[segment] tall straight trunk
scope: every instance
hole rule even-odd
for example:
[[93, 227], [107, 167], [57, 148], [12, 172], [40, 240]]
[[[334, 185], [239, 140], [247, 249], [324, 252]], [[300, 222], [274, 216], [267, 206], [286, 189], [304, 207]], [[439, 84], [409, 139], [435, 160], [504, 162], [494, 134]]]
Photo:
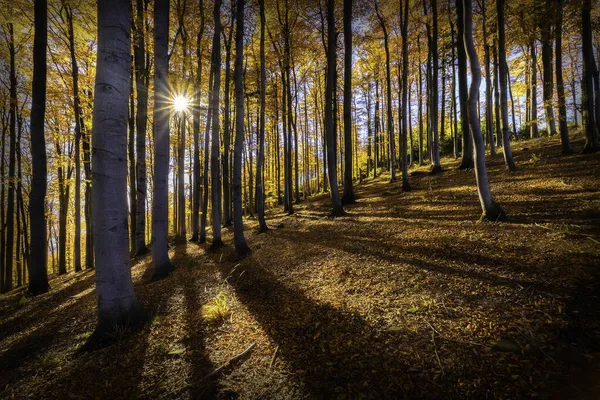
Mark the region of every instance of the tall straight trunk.
[[592, 7], [591, 0], [584, 0], [582, 6], [582, 41], [583, 69], [582, 96], [582, 102], [583, 114], [582, 118], [585, 128], [586, 136], [586, 140], [583, 153], [591, 153], [600, 150], [599, 135], [595, 113], [594, 100], [594, 92], [593, 75], [597, 69], [593, 53], [592, 41], [591, 12]]
[[[461, 126], [462, 132], [462, 157], [459, 169], [470, 169], [474, 168], [474, 162], [472, 136], [469, 132], [470, 126], [466, 106], [468, 98], [467, 65], [467, 58], [465, 50], [464, 20], [464, 14], [470, 10], [465, 10], [463, 1], [456, 1], [457, 15], [457, 48], [458, 70], [459, 101], [460, 105]], [[476, 98], [472, 100], [476, 103]]]
[[136, 0], [135, 34], [134, 53], [135, 77], [137, 101], [136, 120], [136, 169], [135, 173], [136, 179], [136, 225], [131, 229], [135, 230], [134, 254], [141, 255], [147, 253], [147, 248], [145, 239], [146, 223], [147, 174], [146, 165], [146, 139], [148, 104], [148, 97], [147, 76], [149, 72], [146, 67], [145, 27], [144, 20], [144, 0]]
[[[452, 64], [452, 87], [451, 91], [452, 95], [452, 111], [453, 133], [453, 153], [455, 159], [459, 157], [459, 149], [458, 128], [458, 124], [456, 94], [456, 62], [455, 47], [454, 24], [450, 20], [452, 44], [452, 52], [451, 56]], [[449, 12], [449, 19], [451, 18]]]
[[481, 70], [476, 49], [473, 40], [473, 26], [472, 17], [473, 13], [471, 0], [462, 0], [464, 11], [464, 30], [463, 34], [465, 47], [466, 52], [468, 56], [472, 78], [468, 99], [466, 106], [467, 109], [471, 135], [473, 140], [474, 148], [475, 173], [479, 198], [483, 213], [481, 218], [485, 220], [495, 221], [507, 219], [504, 211], [494, 199], [491, 193], [487, 173], [485, 158], [485, 148], [479, 122], [477, 115], [477, 101], [481, 80]]
[[[1, 150], [0, 163], [0, 182], [4, 182], [5, 174], [6, 136], [8, 129], [9, 131], [8, 117], [5, 117], [6, 113], [5, 108], [5, 104], [3, 102], [0, 116], [2, 125], [2, 145], [0, 145]], [[6, 251], [5, 242], [6, 244], [5, 227], [5, 194], [6, 192], [4, 184], [0, 184], [1, 187], [0, 192], [0, 248], [3, 252]], [[5, 278], [5, 257], [4, 253], [0, 257], [0, 292], [4, 292]], [[36, 98], [32, 97], [32, 101]]]
[[486, 135], [490, 148], [491, 157], [496, 155], [496, 150], [493, 131], [493, 113], [492, 108], [493, 104], [492, 95], [492, 90], [490, 62], [490, 47], [487, 41], [486, 14], [486, 0], [482, 0], [482, 17], [483, 21], [482, 24], [485, 59], [485, 79], [486, 87], [485, 91], [486, 99], [485, 113], [486, 127]]
[[344, 0], [344, 13], [343, 17], [344, 29], [344, 88], [343, 103], [344, 133], [344, 161], [345, 165], [344, 174], [344, 193], [342, 199], [342, 204], [350, 204], [355, 202], [355, 196], [353, 186], [353, 170], [352, 121], [352, 20], [352, 0]]
[[3, 293], [12, 290], [13, 286], [14, 239], [15, 191], [15, 175], [16, 153], [16, 123], [17, 101], [17, 81], [15, 61], [15, 52], [14, 27], [12, 23], [8, 23], [10, 68], [9, 75], [9, 95], [10, 99], [9, 116], [9, 129], [10, 133], [9, 156], [8, 184], [6, 218], [6, 241], [4, 250], [5, 256], [5, 271]]
[[[69, 191], [69, 186], [68, 182], [70, 173], [64, 169], [71, 170], [68, 165], [65, 169], [62, 165], [58, 167], [59, 204], [59, 237], [58, 241], [59, 253], [59, 275], [65, 274], [67, 272], [66, 249], [67, 223]], [[62, 156], [60, 145], [57, 144], [57, 155]]]
[[365, 100], [367, 116], [367, 177], [370, 177], [371, 172], [374, 168], [372, 156], [372, 141], [373, 133], [371, 115], [371, 86], [369, 81], [367, 84], [368, 86], [365, 92]]
[[[234, 74], [235, 78], [235, 92], [236, 130], [234, 148], [233, 185], [234, 231], [234, 241], [236, 253], [241, 256], [247, 255], [250, 251], [244, 236], [243, 222], [242, 217], [242, 155], [244, 136], [244, 101], [243, 68], [244, 10], [244, 0], [237, 0], [236, 21], [236, 33], [235, 40], [236, 50]], [[264, 28], [263, 30], [263, 43], [264, 41]]]
[[[432, 24], [432, 39], [431, 43], [432, 65], [432, 72], [431, 103], [429, 107], [431, 116], [431, 151], [432, 173], [436, 173], [441, 171], [439, 142], [438, 111], [438, 78], [439, 74], [438, 51], [438, 19], [437, 0], [431, 0], [432, 14], [433, 23]], [[444, 123], [442, 119], [442, 124]]]
[[494, 100], [495, 132], [496, 144], [499, 148], [503, 145], [502, 138], [501, 121], [500, 98], [499, 68], [498, 56], [497, 47], [495, 43], [493, 47], [494, 59]]
[[265, 7], [264, 0], [259, 0], [260, 14], [260, 83], [259, 87], [260, 93], [260, 109], [259, 124], [258, 147], [256, 178], [256, 194], [257, 210], [259, 225], [259, 232], [266, 232], [268, 228], [265, 221], [265, 203], [264, 172], [265, 122], [266, 94], [266, 70], [265, 47]]
[[512, 90], [511, 78], [509, 68], [508, 70], [508, 66], [506, 69], [507, 81], [508, 96], [509, 96], [511, 104], [511, 110], [512, 122], [513, 132], [517, 138], [519, 135], [518, 129], [516, 124], [515, 109], [515, 103]]
[[159, 279], [167, 275], [173, 270], [173, 266], [169, 258], [167, 237], [168, 233], [168, 187], [170, 138], [169, 119], [168, 54], [170, 0], [156, 0], [154, 12], [154, 50], [155, 57], [154, 68], [154, 88], [155, 92], [154, 123], [153, 135], [154, 139], [154, 172], [152, 219], [152, 258], [154, 270], [153, 279]]
[[101, 338], [107, 338], [117, 327], [131, 323], [139, 316], [139, 310], [134, 292], [131, 276], [128, 243], [127, 214], [127, 117], [129, 89], [129, 73], [131, 58], [130, 25], [130, 5], [120, 0], [99, 0], [98, 5], [98, 49], [93, 116], [93, 126], [94, 134], [92, 139], [93, 198], [94, 206], [93, 210], [95, 237], [94, 245], [97, 262], [96, 271], [96, 290], [98, 305], [98, 328], [85, 345], [89, 345]]
[[74, 203], [75, 221], [73, 255], [74, 268], [76, 272], [81, 271], [81, 175], [81, 157], [80, 153], [83, 122], [81, 116], [79, 92], [79, 79], [77, 59], [75, 53], [75, 44], [73, 24], [73, 14], [70, 6], [65, 7], [68, 26], [68, 36], [71, 64], [71, 73], [73, 89], [73, 104], [75, 124], [75, 150], [74, 154], [75, 162], [75, 195]]
[[536, 45], [535, 40], [531, 40], [530, 48], [531, 68], [531, 76], [530, 80], [531, 90], [530, 88], [531, 96], [531, 104], [530, 135], [531, 138], [537, 138], [539, 135], [538, 121], [537, 98], [537, 60]]
[[[543, 93], [544, 107], [546, 119], [546, 128], [548, 136], [557, 134], [553, 108], [553, 76], [554, 72], [552, 66], [552, 42], [551, 31], [552, 25], [550, 16], [547, 17], [541, 27], [542, 56], [543, 76]], [[551, 0], [545, 0], [545, 5], [544, 5], [546, 12], [552, 12]]]
[[221, 238], [221, 216], [220, 207], [221, 201], [220, 162], [219, 158], [220, 154], [220, 143], [219, 130], [220, 120], [219, 105], [220, 85], [221, 81], [220, 77], [221, 57], [220, 41], [221, 29], [221, 0], [215, 0], [213, 13], [214, 31], [212, 49], [212, 56], [213, 84], [211, 96], [212, 117], [211, 152], [211, 188], [212, 220], [212, 228], [213, 240], [211, 246], [212, 249], [217, 249], [223, 245]]
[[512, 155], [510, 140], [510, 135], [508, 117], [508, 96], [507, 77], [508, 75], [506, 57], [505, 34], [505, 22], [504, 11], [505, 5], [504, 0], [496, 0], [498, 21], [498, 46], [499, 78], [500, 84], [501, 106], [502, 132], [502, 139], [504, 159], [506, 167], [509, 171], [515, 171], [516, 167]]
[[419, 73], [419, 79], [418, 98], [419, 96], [418, 105], [419, 131], [419, 135], [418, 139], [419, 143], [419, 165], [423, 165], [424, 161], [423, 152], [423, 109], [422, 86], [422, 68], [420, 60], [418, 65]]
[[575, 125], [577, 126], [579, 125], [578, 116], [579, 111], [577, 105], [576, 92], [576, 72], [578, 64], [577, 56], [575, 56], [571, 50], [571, 46], [569, 46], [569, 56], [571, 67], [571, 78], [570, 83], [572, 99], [573, 109], [573, 114]]
[[414, 154], [413, 137], [412, 114], [411, 99], [412, 85], [412, 81], [409, 85], [408, 96], [408, 132], [410, 145], [408, 154], [409, 156], [408, 163], [410, 167], [414, 162]]
[[194, 98], [194, 102], [192, 110], [193, 114], [193, 162], [192, 185], [192, 213], [191, 224], [192, 236], [189, 240], [196, 243], [199, 239], [200, 220], [201, 192], [200, 153], [200, 110], [202, 74], [202, 40], [204, 32], [205, 18], [203, 0], [199, 0], [200, 20], [200, 26], [197, 38], [196, 46], [197, 66], [195, 80], [195, 84], [196, 88]]
[[[128, 124], [128, 141], [129, 175], [128, 179], [129, 183], [129, 214], [130, 220], [129, 224], [130, 228], [129, 232], [130, 238], [131, 253], [134, 254], [135, 250], [135, 230], [137, 213], [136, 208], [137, 204], [136, 200], [135, 157], [135, 115], [134, 76], [134, 71], [133, 64], [131, 64], [130, 75], [130, 86]], [[76, 172], [77, 170], [77, 163], [76, 161]]]
[[379, 131], [380, 133], [379, 124], [379, 120], [380, 116], [379, 109], [379, 82], [376, 77], [375, 84], [375, 99], [374, 122], [374, 167], [373, 178], [377, 177], [377, 169], [379, 168], [380, 160], [380, 144]]
[[[36, 0], [34, 4], [34, 25], [35, 29], [34, 38], [33, 61], [32, 99], [30, 128], [31, 132], [31, 154], [32, 172], [31, 189], [29, 197], [30, 232], [31, 238], [29, 256], [29, 293], [36, 295], [47, 292], [49, 288], [47, 273], [47, 226], [45, 212], [45, 201], [47, 185], [47, 162], [44, 126], [46, 94], [47, 22], [47, 0]], [[4, 149], [4, 130], [2, 145]], [[4, 155], [0, 161], [4, 164]], [[3, 195], [0, 199], [4, 203]], [[3, 179], [3, 170], [0, 178]]]
[[185, 188], [185, 149], [186, 137], [187, 115], [186, 111], [181, 111], [177, 117], [176, 122], [179, 126], [179, 132], [177, 156], [177, 219], [176, 241], [185, 241], [186, 233], [186, 211]]
[[402, 88], [401, 115], [400, 133], [401, 141], [400, 145], [401, 155], [400, 159], [402, 164], [402, 191], [408, 191], [411, 189], [408, 178], [407, 145], [408, 119], [407, 110], [410, 106], [408, 99], [408, 93], [409, 89], [408, 80], [408, 30], [409, 0], [404, 0], [404, 6], [400, 2], [401, 29], [402, 41]]
[[332, 216], [340, 216], [345, 214], [342, 204], [339, 192], [337, 176], [336, 153], [336, 136], [334, 120], [334, 111], [333, 102], [335, 97], [336, 85], [336, 36], [335, 27], [334, 0], [327, 0], [327, 73], [325, 97], [325, 121], [327, 141], [327, 158], [330, 193], [332, 204]]
[[[206, 231], [208, 211], [209, 193], [209, 165], [210, 155], [209, 151], [211, 126], [212, 120], [212, 106], [209, 104], [206, 120], [206, 124], [204, 136], [204, 146], [203, 153], [204, 155], [202, 185], [202, 209], [200, 225], [199, 243], [206, 243]], [[214, 72], [211, 66], [209, 74], [209, 88], [213, 88]], [[212, 89], [208, 91], [211, 93]]]
[[384, 46], [386, 58], [386, 96], [387, 118], [387, 130], [389, 145], [389, 157], [388, 157], [390, 172], [390, 180], [395, 181], [395, 148], [394, 129], [392, 108], [391, 89], [391, 74], [389, 42], [389, 34], [383, 17], [380, 13], [376, 1], [375, 3], [375, 7], [377, 14], [384, 36]]
[[[231, 140], [231, 115], [230, 96], [231, 92], [230, 88], [231, 76], [231, 50], [234, 18], [235, 14], [232, 7], [231, 14], [231, 18], [228, 35], [225, 39], [225, 71], [224, 94], [223, 142], [222, 168], [223, 206], [223, 226], [229, 226], [232, 224], [231, 208], [231, 193], [232, 189], [229, 175], [230, 167], [229, 163]], [[231, 2], [233, 7], [234, 1]]]
[[561, 137], [562, 151], [563, 154], [567, 154], [571, 153], [571, 146], [569, 141], [569, 137], [567, 121], [566, 101], [564, 87], [562, 64], [562, 24], [563, 16], [562, 14], [563, 0], [556, 0], [557, 9], [555, 35], [556, 78], [558, 99], [559, 121], [559, 128]]

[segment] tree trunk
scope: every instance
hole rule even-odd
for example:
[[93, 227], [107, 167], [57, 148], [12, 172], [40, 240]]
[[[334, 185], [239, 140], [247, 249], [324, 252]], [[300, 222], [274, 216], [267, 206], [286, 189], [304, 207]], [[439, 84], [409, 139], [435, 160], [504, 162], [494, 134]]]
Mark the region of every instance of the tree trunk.
[[154, 112], [154, 127], [153, 131], [155, 151], [154, 160], [154, 174], [152, 220], [152, 258], [154, 270], [153, 279], [159, 279], [169, 274], [174, 269], [168, 254], [168, 187], [170, 138], [169, 117], [168, 54], [169, 26], [169, 0], [155, 0], [154, 21], [155, 25], [154, 32], [155, 49], [154, 76], [155, 103]]
[[325, 121], [327, 141], [327, 158], [329, 182], [332, 205], [332, 216], [341, 216], [345, 214], [339, 193], [337, 176], [336, 147], [336, 136], [334, 120], [334, 110], [333, 103], [335, 95], [336, 81], [335, 82], [336, 70], [336, 36], [335, 27], [334, 0], [327, 0], [327, 72], [325, 102]]
[[268, 228], [265, 221], [265, 205], [264, 171], [264, 153], [265, 131], [266, 86], [266, 70], [265, 47], [265, 9], [264, 0], [259, 0], [260, 14], [260, 82], [259, 88], [260, 92], [260, 105], [259, 128], [257, 164], [256, 179], [256, 192], [257, 210], [259, 225], [259, 232], [266, 232]]
[[[546, 119], [546, 129], [549, 136], [556, 134], [556, 127], [552, 102], [553, 102], [553, 78], [552, 57], [552, 48], [551, 29], [552, 25], [551, 21], [552, 17], [548, 15], [541, 27], [542, 56], [543, 76], [543, 93], [544, 107]], [[552, 12], [551, 0], [545, 0], [545, 8], [546, 12]]]
[[[45, 203], [47, 184], [47, 167], [46, 146], [44, 129], [46, 92], [46, 75], [47, 19], [47, 0], [36, 0], [34, 4], [34, 23], [35, 31], [34, 38], [33, 61], [32, 101], [30, 126], [31, 132], [31, 151], [32, 173], [31, 189], [29, 199], [30, 230], [31, 234], [29, 267], [29, 293], [36, 295], [47, 292], [49, 288], [47, 274], [47, 228], [45, 212]], [[4, 155], [0, 161], [4, 165]], [[0, 199], [4, 203], [3, 195]], [[3, 170], [0, 178], [3, 179]]]
[[537, 108], [537, 62], [536, 47], [535, 40], [531, 40], [530, 48], [531, 56], [531, 90], [530, 88], [531, 94], [531, 115], [530, 138], [537, 138], [539, 135]]
[[492, 109], [493, 105], [492, 94], [492, 90], [490, 62], [490, 47], [487, 41], [486, 16], [486, 0], [482, 0], [482, 13], [483, 23], [482, 23], [485, 58], [485, 75], [486, 87], [485, 91], [486, 97], [485, 115], [486, 121], [486, 135], [490, 148], [490, 155], [495, 157], [496, 151], [493, 130], [493, 113]]
[[244, 232], [242, 216], [242, 153], [244, 137], [244, 87], [242, 82], [244, 25], [244, 0], [237, 0], [236, 21], [236, 35], [235, 42], [236, 46], [235, 69], [234, 73], [235, 77], [235, 96], [236, 118], [236, 130], [234, 148], [233, 191], [234, 219], [234, 241], [236, 253], [241, 256], [246, 256], [250, 251], [244, 236]]
[[93, 116], [93, 128], [94, 132], [92, 145], [93, 157], [93, 215], [95, 222], [94, 245], [97, 262], [96, 273], [96, 291], [98, 303], [98, 328], [85, 345], [89, 347], [100, 339], [104, 339], [120, 326], [131, 323], [140, 316], [131, 277], [128, 243], [127, 214], [127, 117], [129, 89], [129, 72], [131, 60], [130, 25], [130, 7], [128, 3], [117, 0], [99, 0], [98, 5], [98, 49]]
[[[231, 140], [231, 108], [230, 103], [231, 61], [231, 50], [233, 31], [233, 25], [235, 13], [232, 7], [231, 14], [230, 28], [225, 41], [225, 76], [224, 93], [223, 144], [222, 167], [223, 206], [223, 226], [231, 226], [232, 222], [231, 209], [231, 193], [232, 189], [229, 175], [230, 167], [229, 163]], [[234, 1], [231, 2], [233, 8]]]
[[344, 193], [342, 199], [342, 204], [351, 204], [355, 202], [355, 196], [353, 187], [352, 166], [353, 160], [352, 137], [352, 117], [351, 113], [352, 101], [352, 0], [344, 0], [344, 13], [343, 17], [344, 29], [344, 95], [343, 99], [344, 137], [344, 161], [345, 165], [344, 174]]
[[485, 148], [477, 114], [477, 101], [481, 80], [481, 70], [476, 49], [473, 41], [472, 4], [472, 0], [463, 0], [464, 14], [464, 31], [463, 33], [465, 48], [469, 60], [472, 78], [467, 104], [466, 105], [471, 134], [474, 146], [475, 172], [476, 179], [479, 198], [483, 212], [482, 217], [483, 220], [495, 221], [507, 219], [504, 211], [494, 199], [490, 189], [485, 161]]
[[594, 92], [593, 75], [597, 69], [593, 53], [592, 41], [591, 12], [591, 0], [584, 0], [582, 6], [582, 39], [583, 69], [582, 98], [583, 114], [582, 119], [585, 126], [586, 140], [583, 153], [591, 153], [600, 150], [600, 145], [598, 137], [599, 132], [596, 123], [594, 100]]
[[432, 65], [432, 71], [431, 104], [429, 105], [431, 122], [431, 158], [432, 164], [431, 173], [437, 173], [441, 172], [439, 141], [438, 112], [439, 103], [438, 102], [438, 77], [439, 73], [438, 52], [438, 19], [437, 0], [431, 0], [433, 25], [432, 23], [432, 39], [431, 43]]
[[408, 99], [408, 92], [409, 88], [408, 81], [408, 30], [409, 0], [404, 0], [404, 8], [401, 1], [400, 6], [401, 23], [402, 45], [402, 95], [401, 124], [400, 131], [401, 143], [400, 147], [401, 151], [402, 175], [402, 190], [406, 192], [411, 190], [408, 178], [407, 145], [408, 119], [407, 110], [410, 106]]
[[507, 69], [505, 39], [505, 35], [504, 0], [496, 0], [498, 21], [498, 54], [501, 103], [502, 135], [503, 152], [506, 168], [510, 171], [515, 171], [516, 167], [512, 155], [510, 140], [510, 135], [508, 117], [508, 106]]
[[[466, 12], [471, 10], [466, 10], [462, 1], [456, 1], [457, 13], [457, 49], [458, 71], [459, 96], [462, 136], [462, 160], [459, 169], [472, 169], [474, 165], [472, 135], [468, 134], [470, 126], [466, 106], [468, 97], [467, 70], [467, 57], [465, 52], [464, 33], [465, 28], [463, 19]], [[476, 102], [477, 98], [472, 100]]]
[[146, 84], [147, 76], [149, 72], [146, 68], [145, 30], [144, 17], [144, 7], [143, 0], [136, 0], [136, 23], [134, 51], [134, 58], [137, 99], [136, 122], [136, 170], [135, 175], [137, 180], [136, 185], [136, 213], [135, 238], [134, 255], [141, 255], [147, 253], [147, 248], [145, 239], [146, 223], [147, 174], [146, 165], [146, 139], [148, 104], [148, 88]]
[[220, 20], [221, 8], [221, 0], [215, 0], [213, 14], [215, 26], [214, 29], [212, 53], [213, 84], [211, 96], [212, 117], [211, 152], [211, 190], [212, 212], [212, 220], [213, 240], [211, 246], [213, 250], [219, 248], [223, 245], [221, 238], [221, 216], [220, 207], [221, 201], [220, 162], [219, 158], [220, 152], [220, 142], [219, 133], [220, 115], [219, 110], [220, 80], [221, 55], [220, 44], [221, 24]]
[[563, 154], [571, 154], [571, 147], [569, 139], [567, 120], [566, 102], [564, 88], [562, 64], [562, 31], [563, 9], [563, 0], [556, 0], [557, 10], [555, 34], [556, 79], [559, 108], [559, 128], [561, 137], [562, 151]]

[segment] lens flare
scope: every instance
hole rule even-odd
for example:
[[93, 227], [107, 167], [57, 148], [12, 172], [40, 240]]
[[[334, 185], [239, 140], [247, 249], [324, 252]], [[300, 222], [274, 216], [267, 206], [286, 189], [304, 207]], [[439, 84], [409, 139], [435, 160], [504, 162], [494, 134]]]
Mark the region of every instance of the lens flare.
[[173, 100], [173, 108], [178, 112], [182, 112], [187, 110], [189, 106], [189, 99], [186, 97], [181, 95], [177, 95]]

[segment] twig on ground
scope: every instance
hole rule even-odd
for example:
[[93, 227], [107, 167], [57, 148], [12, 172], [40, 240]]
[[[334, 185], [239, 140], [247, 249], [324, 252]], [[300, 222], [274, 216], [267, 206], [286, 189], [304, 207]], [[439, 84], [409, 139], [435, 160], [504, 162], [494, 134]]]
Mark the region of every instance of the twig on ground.
[[279, 349], [279, 345], [278, 344], [273, 355], [271, 361], [269, 365], [269, 367], [270, 369], [273, 365], [277, 355]]
[[218, 377], [225, 369], [229, 368], [232, 364], [241, 359], [250, 353], [257, 344], [253, 343], [247, 348], [242, 352], [235, 356], [231, 358], [223, 364], [203, 378], [202, 381], [204, 381]]

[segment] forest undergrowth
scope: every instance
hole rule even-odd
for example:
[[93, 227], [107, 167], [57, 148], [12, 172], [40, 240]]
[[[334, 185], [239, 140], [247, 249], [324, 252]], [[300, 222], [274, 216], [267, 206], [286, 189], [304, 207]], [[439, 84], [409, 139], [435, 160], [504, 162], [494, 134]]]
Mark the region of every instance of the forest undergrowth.
[[[600, 398], [600, 168], [598, 154], [562, 156], [559, 138], [544, 138], [512, 144], [518, 171], [506, 173], [501, 155], [488, 160], [492, 191], [509, 216], [506, 223], [481, 223], [473, 171], [457, 171], [458, 161], [443, 158], [444, 173], [430, 177], [425, 166], [410, 169], [411, 192], [402, 193], [400, 181], [390, 184], [387, 176], [365, 180], [357, 186], [357, 203], [346, 208], [348, 216], [328, 219], [329, 206], [327, 193], [301, 202], [292, 217], [275, 211], [268, 215], [269, 232], [258, 235], [256, 221], [247, 219], [247, 241], [254, 252], [244, 260], [236, 259], [230, 230], [224, 230], [225, 248], [215, 253], [207, 252], [208, 246], [191, 244], [173, 246], [170, 253], [177, 270], [165, 279], [151, 283], [151, 257], [136, 259], [132, 268], [138, 301], [154, 316], [151, 323], [131, 331], [119, 331], [112, 347], [82, 354], [76, 353], [95, 328], [96, 318], [93, 271], [53, 277], [50, 292], [30, 300], [20, 289], [0, 297], [0, 398], [113, 398], [448, 398]], [[253, 344], [251, 351], [215, 374], [210, 373]], [[584, 139], [578, 135], [573, 142], [574, 151], [581, 151]]]

